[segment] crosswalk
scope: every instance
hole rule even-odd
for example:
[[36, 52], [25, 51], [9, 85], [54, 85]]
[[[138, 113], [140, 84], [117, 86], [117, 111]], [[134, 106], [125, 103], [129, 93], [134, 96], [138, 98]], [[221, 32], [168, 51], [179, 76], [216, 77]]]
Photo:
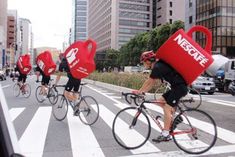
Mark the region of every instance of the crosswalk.
[[[151, 139], [140, 148], [131, 150], [126, 150], [121, 147], [111, 138], [112, 124], [117, 111], [129, 106], [129, 105], [123, 102], [121, 98], [117, 93], [108, 91], [96, 86], [88, 86], [90, 90], [91, 90], [110, 100], [111, 102], [109, 107], [105, 104], [99, 103], [100, 111], [100, 115], [98, 123], [101, 123], [93, 126], [84, 125], [77, 117], [73, 116], [72, 110], [70, 107], [66, 119], [60, 123], [68, 128], [68, 133], [62, 137], [70, 138], [69, 148], [63, 151], [72, 151], [65, 156], [82, 157], [106, 157], [104, 156], [114, 157], [119, 156], [134, 157], [147, 156], [145, 157], [158, 156], [192, 156], [181, 151], [175, 146], [173, 142], [169, 144], [163, 144], [157, 145], [151, 142]], [[45, 149], [47, 145], [52, 139], [48, 137], [51, 122], [55, 123], [51, 110], [52, 110], [51, 106], [41, 106], [36, 111], [29, 123], [19, 138], [19, 143], [21, 150], [26, 157], [38, 157], [45, 156]], [[235, 153], [235, 133], [229, 130], [219, 127], [218, 128], [218, 139], [216, 145], [209, 151], [202, 155], [208, 155], [230, 153]], [[9, 110], [13, 122], [17, 120], [25, 111], [27, 107], [16, 107]], [[207, 133], [211, 134], [207, 123], [194, 117], [190, 117], [193, 122], [198, 124], [197, 127]], [[155, 105], [149, 105], [150, 109], [162, 115], [163, 113], [162, 109]], [[142, 133], [136, 131], [134, 135], [127, 135], [123, 134], [119, 136], [134, 136], [136, 139], [143, 138]], [[151, 122], [154, 132], [160, 133], [160, 129]], [[120, 126], [124, 126], [127, 125], [125, 119], [121, 119]], [[229, 104], [233, 107], [233, 102], [222, 102], [220, 103]], [[213, 104], [214, 99], [209, 99], [205, 100]], [[102, 132], [107, 134], [106, 140], [105, 135], [101, 135]], [[53, 152], [48, 153], [52, 156]], [[165, 147], [169, 145], [169, 149]], [[101, 130], [106, 128], [108, 130]], [[131, 140], [130, 143], [135, 142]], [[110, 108], [114, 107], [114, 109]], [[110, 145], [106, 143], [110, 143]]]

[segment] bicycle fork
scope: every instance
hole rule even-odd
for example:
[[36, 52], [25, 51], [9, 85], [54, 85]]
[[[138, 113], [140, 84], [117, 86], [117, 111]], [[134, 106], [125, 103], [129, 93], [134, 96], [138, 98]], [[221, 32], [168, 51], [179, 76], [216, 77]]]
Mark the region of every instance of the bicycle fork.
[[139, 107], [138, 110], [134, 117], [130, 126], [128, 127], [131, 129], [135, 126], [138, 118], [142, 111], [141, 107], [140, 109]]

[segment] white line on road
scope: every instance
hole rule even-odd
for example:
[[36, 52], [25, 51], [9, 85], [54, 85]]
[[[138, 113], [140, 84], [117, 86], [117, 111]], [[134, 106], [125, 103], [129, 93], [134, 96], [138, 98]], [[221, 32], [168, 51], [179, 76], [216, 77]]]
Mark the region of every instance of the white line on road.
[[6, 88], [12, 85], [4, 85], [6, 86], [2, 86], [2, 89]]
[[78, 117], [73, 115], [73, 112], [71, 108], [69, 106], [69, 110], [67, 115], [69, 128], [70, 133], [70, 137], [73, 155], [75, 157], [104, 157], [104, 155], [101, 148], [100, 148], [99, 144], [94, 135], [90, 127], [82, 123]]
[[46, 139], [47, 131], [48, 129], [51, 112], [51, 107], [40, 107], [35, 114], [33, 118], [26, 129], [19, 141], [20, 147], [22, 151], [23, 154], [28, 157], [40, 157], [43, 155], [43, 151]]
[[23, 112], [25, 108], [12, 108], [9, 110], [12, 121], [13, 121]]
[[207, 102], [214, 103], [214, 104], [218, 104], [231, 107], [235, 107], [235, 104], [229, 101], [217, 100], [213, 99], [212, 101], [212, 99], [208, 99]]
[[[132, 134], [127, 134], [124, 130], [126, 129], [121, 129], [116, 132], [120, 138], [130, 137], [134, 137], [133, 138], [127, 138], [126, 141], [130, 145], [135, 145], [136, 139], [137, 141], [144, 138], [141, 134], [134, 130], [130, 133]], [[100, 114], [101, 112], [100, 116], [107, 124], [111, 129], [112, 127], [113, 120], [115, 116], [110, 110], [109, 110], [104, 106], [102, 105], [100, 105]], [[143, 146], [137, 149], [131, 150], [130, 150], [133, 154], [146, 153], [155, 152], [159, 152], [160, 150], [158, 148], [148, 141]], [[118, 126], [123, 126], [123, 128], [128, 128], [128, 124], [123, 121], [121, 119], [119, 120], [120, 124]], [[122, 127], [118, 127], [120, 128]], [[129, 139], [129, 141], [127, 140]]]

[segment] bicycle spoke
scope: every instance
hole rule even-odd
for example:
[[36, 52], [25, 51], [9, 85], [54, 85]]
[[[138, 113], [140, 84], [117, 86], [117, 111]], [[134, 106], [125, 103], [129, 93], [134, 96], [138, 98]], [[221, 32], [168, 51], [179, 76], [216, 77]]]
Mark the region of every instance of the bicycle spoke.
[[[179, 123], [176, 128], [172, 133], [174, 141], [179, 148], [184, 151], [191, 154], [199, 154], [203, 153], [207, 151], [214, 145], [217, 138], [217, 131], [216, 126], [214, 121], [209, 115], [202, 111], [198, 110], [187, 110], [183, 112], [185, 113], [180, 117], [183, 117], [183, 122]], [[198, 120], [192, 117], [196, 117], [201, 119], [199, 120]], [[174, 120], [173, 125], [177, 122], [175, 121]]]
[[67, 101], [64, 97], [65, 96], [59, 95], [57, 97], [58, 100], [52, 107], [53, 116], [58, 120], [60, 121], [64, 120], [67, 114], [68, 110], [68, 106]]
[[83, 96], [81, 99], [81, 100], [78, 105], [79, 105], [79, 110], [74, 112], [78, 112], [79, 117], [81, 121], [85, 124], [90, 125], [94, 124], [98, 119], [99, 115], [99, 108], [98, 104], [94, 98], [90, 96]]

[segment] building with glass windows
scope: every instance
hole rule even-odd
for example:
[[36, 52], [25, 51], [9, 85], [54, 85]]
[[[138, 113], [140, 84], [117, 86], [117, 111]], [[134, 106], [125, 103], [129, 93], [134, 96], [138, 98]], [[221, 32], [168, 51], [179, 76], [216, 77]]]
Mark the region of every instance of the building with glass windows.
[[170, 23], [171, 24], [175, 21], [179, 20], [184, 21], [185, 19], [185, 1], [187, 0], [157, 0], [156, 3], [156, 26], [160, 26], [166, 23]]
[[87, 20], [88, 14], [88, 9], [87, 4], [88, 6], [88, 0], [73, 0], [72, 3], [72, 19], [71, 36], [71, 41], [72, 43], [79, 40], [86, 40], [88, 36], [87, 30], [88, 22], [88, 18]]
[[[219, 53], [228, 57], [233, 58], [235, 57], [235, 0], [197, 0], [196, 3], [196, 24], [205, 26], [211, 30], [212, 32], [213, 38], [212, 45], [213, 45], [212, 49], [214, 53]], [[197, 33], [196, 36], [198, 42], [203, 46], [205, 46], [206, 42], [206, 40], [205, 36], [201, 33]]]
[[185, 0], [185, 30], [187, 31], [193, 26], [196, 24], [196, 1], [194, 0]]
[[126, 43], [137, 34], [139, 33], [148, 31], [152, 29], [152, 0], [89, 0], [89, 22], [88, 31], [89, 37], [93, 38], [97, 43], [97, 52], [101, 52], [108, 49], [119, 49], [122, 45]]

